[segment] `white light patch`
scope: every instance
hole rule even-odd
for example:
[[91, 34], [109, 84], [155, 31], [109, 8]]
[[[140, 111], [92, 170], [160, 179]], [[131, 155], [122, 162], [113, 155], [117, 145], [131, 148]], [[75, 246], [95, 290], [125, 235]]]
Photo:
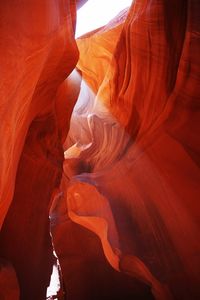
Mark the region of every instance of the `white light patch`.
[[112, 19], [121, 11], [126, 8], [130, 6], [132, 2], [132, 0], [88, 0], [88, 2], [79, 9], [77, 13], [76, 37], [76, 38], [86, 33], [105, 25], [106, 24]]

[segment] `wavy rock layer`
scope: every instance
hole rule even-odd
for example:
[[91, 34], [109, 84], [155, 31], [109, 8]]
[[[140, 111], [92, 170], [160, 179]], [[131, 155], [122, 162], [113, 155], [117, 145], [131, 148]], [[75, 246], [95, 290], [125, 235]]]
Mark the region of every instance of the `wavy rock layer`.
[[[0, 181], [0, 257], [0, 297], [16, 300], [44, 299], [55, 259], [48, 229], [51, 229], [53, 243], [62, 271], [63, 289], [70, 300], [127, 299], [194, 300], [200, 298], [200, 286], [199, 269], [200, 264], [199, 219], [200, 178], [199, 163], [199, 134], [200, 34], [200, 5], [198, 0], [155, 0], [149, 1], [135, 0], [129, 10], [124, 11], [107, 25], [84, 36], [75, 43], [74, 32], [76, 14], [75, 1], [49, 0], [12, 1], [8, 0], [0, 3], [0, 29], [1, 39], [0, 50], [2, 78], [1, 83], [1, 121], [0, 134], [1, 138], [0, 159], [1, 168]], [[72, 72], [78, 59], [78, 46], [80, 53], [76, 71]], [[67, 137], [70, 118], [71, 126]], [[79, 6], [86, 1], [78, 1]]]
[[[0, 178], [1, 182], [0, 195], [0, 226], [3, 224], [0, 236], [0, 256], [11, 262], [16, 271], [20, 288], [20, 299], [45, 299], [54, 260], [49, 230], [48, 214], [52, 191], [59, 185], [62, 172], [63, 151], [61, 142], [63, 129], [67, 126], [62, 120], [62, 112], [55, 108], [55, 104], [59, 103], [60, 108], [66, 109], [65, 101], [69, 93], [67, 83], [62, 83], [71, 72], [76, 64], [78, 57], [77, 47], [74, 38], [74, 28], [76, 12], [75, 1], [47, 1], [31, 0], [29, 1], [2, 1], [0, 5], [1, 23], [0, 27], [1, 43], [0, 47], [1, 67], [1, 124], [0, 128], [1, 144], [0, 155], [1, 173]], [[73, 90], [67, 108], [69, 115], [73, 105]]]
[[[65, 144], [64, 183], [61, 189], [65, 192], [61, 197], [67, 204], [61, 216], [68, 210], [68, 215], [71, 220], [98, 236], [107, 261], [117, 270], [121, 271], [152, 287], [152, 293], [156, 299], [198, 299], [200, 295], [199, 285], [200, 243], [198, 238], [199, 232], [199, 198], [200, 194], [199, 147], [198, 135], [199, 129], [199, 90], [200, 78], [199, 74], [200, 62], [199, 57], [200, 7], [198, 1], [153, 1], [145, 1], [135, 0], [127, 16], [121, 22], [114, 22], [104, 28], [82, 37], [77, 41], [80, 52], [80, 59], [78, 65], [83, 77], [79, 98], [71, 119], [71, 128]], [[64, 265], [63, 271], [67, 274], [67, 269]], [[89, 249], [93, 246], [90, 241]], [[57, 219], [59, 214], [57, 206]]]

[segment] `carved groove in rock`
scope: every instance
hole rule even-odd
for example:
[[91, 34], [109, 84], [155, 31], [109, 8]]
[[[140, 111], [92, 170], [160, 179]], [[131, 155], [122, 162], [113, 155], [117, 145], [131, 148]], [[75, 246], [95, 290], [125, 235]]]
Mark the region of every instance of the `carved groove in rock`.
[[[0, 289], [8, 278], [8, 282], [2, 290], [8, 299], [25, 299], [45, 299], [53, 267], [59, 259], [61, 287], [58, 299], [80, 300], [117, 299], [166, 299], [195, 300], [200, 298], [200, 285], [199, 268], [200, 264], [199, 219], [200, 174], [199, 165], [199, 105], [200, 61], [199, 57], [200, 41], [200, 5], [196, 0], [172, 1], [157, 0], [147, 1], [135, 0], [130, 8], [123, 11], [105, 26], [84, 35], [75, 42], [74, 35], [75, 17], [75, 1], [39, 1], [32, 1], [25, 6], [16, 4], [12, 12], [9, 8], [9, 1], [0, 5], [2, 9], [1, 29], [3, 44], [0, 50], [4, 75], [3, 79], [0, 134], [2, 141], [0, 156], [2, 166], [0, 214], [2, 226], [0, 236], [0, 254], [1, 258]], [[78, 1], [80, 6], [86, 1]]]

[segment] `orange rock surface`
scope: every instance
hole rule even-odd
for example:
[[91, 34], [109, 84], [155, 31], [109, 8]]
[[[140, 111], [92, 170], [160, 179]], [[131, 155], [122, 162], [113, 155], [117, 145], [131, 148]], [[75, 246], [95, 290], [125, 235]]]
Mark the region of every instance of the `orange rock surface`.
[[[0, 133], [2, 145], [0, 149], [1, 174], [0, 197], [0, 220], [1, 224], [0, 241], [0, 289], [7, 282], [2, 294], [6, 299], [41, 300], [45, 298], [53, 265], [58, 257], [62, 275], [62, 289], [66, 296], [58, 299], [81, 300], [124, 299], [195, 300], [200, 298], [200, 241], [199, 237], [200, 204], [199, 136], [200, 122], [199, 104], [200, 98], [200, 2], [195, 0], [160, 1], [134, 0], [130, 10], [126, 9], [105, 26], [87, 34], [75, 41], [76, 1], [32, 0], [17, 2], [5, 1], [0, 4], [0, 23], [1, 40], [0, 51], [2, 76], [1, 85], [1, 120]], [[78, 1], [78, 7], [86, 1]]]
[[[0, 6], [0, 27], [1, 43], [0, 47], [1, 67], [1, 119], [0, 134], [1, 138], [0, 161], [1, 167], [0, 184], [0, 225], [2, 225], [0, 239], [0, 256], [11, 262], [16, 271], [20, 289], [20, 299], [45, 299], [46, 291], [52, 271], [53, 253], [49, 231], [48, 213], [50, 204], [51, 195], [55, 187], [59, 185], [62, 171], [63, 152], [58, 125], [60, 111], [55, 107], [57, 100], [64, 109], [62, 102], [66, 100], [67, 90], [62, 89], [63, 97], [61, 102], [58, 89], [74, 68], [78, 58], [78, 52], [74, 37], [76, 9], [75, 1], [49, 1], [32, 0], [28, 1], [1, 1]], [[69, 115], [71, 103], [67, 108]]]
[[[199, 283], [200, 242], [196, 237], [199, 236], [199, 199], [200, 193], [199, 184], [200, 180], [199, 161], [199, 109], [197, 104], [200, 99], [199, 88], [199, 70], [200, 64], [198, 50], [200, 46], [199, 33], [199, 4], [195, 1], [178, 1], [174, 7], [172, 1], [134, 1], [127, 18], [117, 27], [107, 26], [103, 29], [82, 37], [77, 41], [80, 52], [80, 59], [77, 66], [82, 72], [83, 80], [80, 95], [71, 120], [71, 127], [66, 144], [64, 171], [68, 176], [78, 174], [73, 180], [78, 183], [73, 185], [74, 197], [69, 187], [66, 197], [71, 220], [94, 232], [100, 238], [105, 255], [112, 266], [152, 286], [152, 292], [156, 299], [196, 299], [200, 296]], [[101, 200], [102, 194], [107, 200], [109, 209], [115, 222], [116, 231], [112, 233], [111, 219], [102, 214]], [[97, 187], [99, 197], [92, 189], [87, 192], [86, 186], [80, 187], [79, 182]], [[112, 41], [111, 40], [113, 30], [117, 33]], [[116, 232], [118, 236], [118, 246], [116, 246]], [[116, 46], [108, 47], [109, 43]], [[72, 206], [68, 203], [77, 203]]]

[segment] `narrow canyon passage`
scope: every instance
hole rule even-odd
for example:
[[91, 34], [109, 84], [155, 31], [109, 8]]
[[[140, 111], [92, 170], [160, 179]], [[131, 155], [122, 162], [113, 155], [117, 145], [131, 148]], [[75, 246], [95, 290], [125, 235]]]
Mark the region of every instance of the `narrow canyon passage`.
[[[114, 4], [102, 2], [103, 14], [95, 1], [49, 0], [10, 1], [0, 2], [0, 31], [2, 39], [0, 46], [1, 67], [2, 71], [0, 107], [1, 120], [0, 131], [1, 140], [0, 157], [1, 172], [0, 177], [0, 300], [127, 300], [131, 299], [142, 300], [196, 300], [200, 298], [200, 241], [199, 236], [200, 204], [199, 134], [200, 122], [199, 104], [200, 96], [200, 3], [195, 0], [147, 0], [123, 1], [116, 0]], [[93, 14], [97, 22], [95, 27], [90, 27], [89, 21]], [[92, 5], [98, 7], [98, 13], [87, 10]]]

